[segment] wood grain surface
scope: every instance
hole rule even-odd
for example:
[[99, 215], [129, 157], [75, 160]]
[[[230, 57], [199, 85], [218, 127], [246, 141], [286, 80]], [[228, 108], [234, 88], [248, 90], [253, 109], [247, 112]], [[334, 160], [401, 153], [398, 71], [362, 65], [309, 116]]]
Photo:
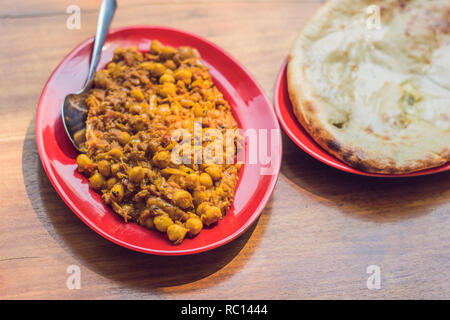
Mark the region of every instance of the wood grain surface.
[[[186, 257], [161, 257], [136, 253], [108, 242], [84, 225], [66, 206], [52, 187], [42, 168], [37, 151], [34, 131], [35, 111], [42, 88], [54, 68], [73, 47], [95, 33], [97, 11], [100, 1], [78, 0], [0, 0], [0, 162], [3, 166], [0, 187], [0, 299], [136, 299], [378, 299], [382, 298], [405, 299], [450, 298], [450, 172], [424, 177], [405, 179], [378, 179], [355, 176], [330, 168], [307, 155], [283, 134], [284, 159], [278, 183], [271, 199], [258, 221], [241, 238], [213, 251]], [[166, 25], [190, 31], [211, 40], [230, 53], [252, 73], [271, 99], [275, 78], [294, 38], [301, 27], [320, 5], [320, 1], [199, 1], [191, 0], [169, 1], [119, 0], [119, 6], [112, 27], [142, 24]], [[81, 7], [81, 30], [66, 29], [67, 8], [71, 3]], [[68, 275], [66, 271], [69, 265], [78, 265], [81, 271], [81, 289], [69, 290], [66, 285]], [[371, 265], [379, 266], [381, 271], [381, 289], [367, 289], [367, 268]]]

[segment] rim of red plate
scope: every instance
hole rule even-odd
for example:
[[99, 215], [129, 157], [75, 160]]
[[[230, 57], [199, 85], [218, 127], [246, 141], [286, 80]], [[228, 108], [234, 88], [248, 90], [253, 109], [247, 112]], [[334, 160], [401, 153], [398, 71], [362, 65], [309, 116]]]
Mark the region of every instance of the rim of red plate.
[[[36, 113], [35, 126], [35, 131], [37, 147], [40, 159], [46, 173], [52, 185], [60, 197], [73, 212], [90, 228], [103, 237], [112, 242], [123, 247], [142, 253], [158, 255], [175, 256], [195, 254], [211, 250], [221, 246], [237, 238], [241, 235], [258, 219], [274, 191], [279, 175], [281, 169], [282, 155], [282, 146], [281, 133], [279, 136], [279, 156], [275, 158], [276, 172], [272, 177], [263, 198], [248, 220], [240, 228], [230, 235], [222, 239], [201, 247], [181, 250], [161, 250], [145, 248], [122, 241], [110, 235], [92, 223], [71, 200], [58, 182], [50, 166], [48, 157], [45, 153], [43, 144], [42, 129], [39, 122], [40, 115], [42, 108], [42, 100], [48, 88], [48, 84], [55, 73], [65, 61], [70, 59], [75, 53], [83, 47], [89, 45], [95, 40], [93, 36], [76, 45], [58, 64], [52, 72], [45, 85], [40, 96]], [[192, 33], [174, 28], [164, 26], [142, 25], [136, 25], [109, 29], [108, 36], [116, 33], [141, 29], [150, 29], [154, 31], [160, 30], [162, 32], [172, 32], [181, 34], [207, 44], [220, 52], [239, 67], [253, 83], [261, 93], [265, 103], [271, 107], [270, 101], [262, 88], [256, 80], [243, 65], [227, 52], [212, 42], [204, 38]], [[275, 112], [269, 107], [275, 120], [277, 119]], [[280, 131], [278, 120], [275, 124]]]
[[[434, 174], [450, 170], [450, 162], [438, 167], [428, 169], [411, 173], [403, 174], [381, 174], [365, 172], [351, 167], [330, 154], [319, 145], [312, 138], [298, 121], [293, 112], [287, 89], [287, 67], [289, 58], [286, 58], [283, 63], [277, 76], [275, 84], [273, 97], [274, 109], [281, 126], [290, 139], [305, 152], [314, 158], [332, 167], [348, 173], [365, 176], [383, 178], [391, 178], [414, 177]], [[314, 145], [314, 149], [305, 144], [306, 140]], [[294, 130], [302, 130], [301, 134], [294, 132]], [[287, 100], [287, 103], [283, 102]]]

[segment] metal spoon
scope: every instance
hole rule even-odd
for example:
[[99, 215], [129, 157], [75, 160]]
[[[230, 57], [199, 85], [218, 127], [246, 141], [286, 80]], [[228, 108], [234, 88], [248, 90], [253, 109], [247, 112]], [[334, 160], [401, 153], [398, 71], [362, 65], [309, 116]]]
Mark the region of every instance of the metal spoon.
[[84, 87], [77, 93], [70, 94], [66, 96], [62, 106], [62, 120], [67, 134], [75, 148], [84, 153], [83, 147], [85, 140], [85, 135], [87, 112], [87, 107], [85, 101], [88, 95], [88, 91], [92, 86], [94, 77], [97, 67], [104, 42], [106, 38], [109, 26], [111, 22], [117, 6], [116, 4], [116, 0], [103, 0], [100, 9], [98, 17], [96, 33], [93, 48], [88, 76]]

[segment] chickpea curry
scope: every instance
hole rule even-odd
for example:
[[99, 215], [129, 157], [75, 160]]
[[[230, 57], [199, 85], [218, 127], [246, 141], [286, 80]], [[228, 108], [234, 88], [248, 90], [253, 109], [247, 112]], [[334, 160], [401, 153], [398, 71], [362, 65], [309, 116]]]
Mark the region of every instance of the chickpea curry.
[[[237, 162], [207, 163], [194, 161], [194, 154], [182, 151], [191, 161], [175, 162], [171, 156], [173, 150], [182, 144], [171, 136], [176, 129], [185, 129], [192, 134], [195, 123], [201, 123], [203, 130], [210, 128], [221, 130], [234, 129], [238, 127], [228, 103], [214, 84], [207, 68], [201, 62], [198, 52], [190, 47], [179, 47], [163, 46], [158, 40], [152, 40], [149, 52], [141, 52], [134, 47], [116, 49], [112, 60], [106, 68], [96, 73], [93, 86], [86, 100], [88, 111], [86, 124], [84, 152], [77, 157], [78, 171], [87, 176], [91, 188], [102, 194], [102, 200], [127, 222], [131, 221], [166, 234], [168, 239], [175, 244], [181, 243], [186, 236], [193, 237], [205, 227], [213, 225], [225, 215], [232, 203], [240, 166]], [[204, 148], [215, 140], [203, 138], [199, 145]]]

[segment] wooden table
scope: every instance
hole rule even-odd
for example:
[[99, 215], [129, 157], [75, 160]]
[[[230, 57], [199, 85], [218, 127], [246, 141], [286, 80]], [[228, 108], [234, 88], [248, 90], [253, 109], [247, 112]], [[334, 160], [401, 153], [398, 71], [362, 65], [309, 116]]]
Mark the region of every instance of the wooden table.
[[[74, 46], [95, 33], [97, 11], [100, 1], [78, 0], [46, 1], [2, 0], [0, 8], [0, 140], [0, 162], [3, 166], [0, 186], [0, 299], [29, 298], [105, 299], [184, 299], [293, 299], [316, 298], [347, 299], [374, 298], [450, 298], [450, 172], [426, 177], [393, 180], [366, 178], [343, 173], [320, 163], [303, 152], [283, 134], [284, 158], [278, 183], [270, 202], [258, 221], [240, 238], [220, 248], [206, 253], [184, 257], [165, 257], [145, 255], [125, 249], [107, 241], [85, 226], [66, 206], [52, 187], [41, 166], [35, 142], [34, 127], [36, 105], [45, 82], [59, 62]], [[276, 75], [298, 30], [320, 5], [320, 1], [198, 1], [192, 0], [164, 1], [121, 0], [112, 27], [142, 24], [168, 25], [198, 34], [216, 43], [237, 58], [256, 78], [271, 99]], [[67, 7], [75, 3], [81, 7], [81, 30], [70, 30], [66, 27]], [[81, 274], [81, 289], [68, 290], [66, 269], [72, 265], [79, 266]], [[371, 264], [380, 267], [381, 288], [368, 290], [367, 283]]]

